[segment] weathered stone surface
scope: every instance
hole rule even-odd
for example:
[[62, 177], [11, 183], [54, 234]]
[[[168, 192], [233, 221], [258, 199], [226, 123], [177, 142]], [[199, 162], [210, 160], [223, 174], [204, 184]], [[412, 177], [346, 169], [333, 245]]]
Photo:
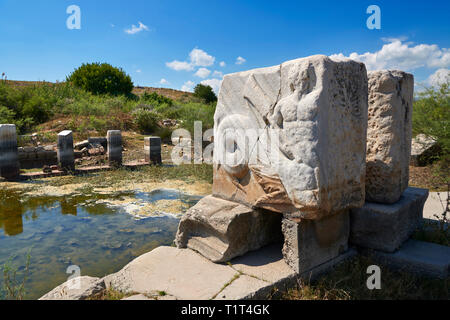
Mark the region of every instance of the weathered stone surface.
[[387, 253], [379, 251], [370, 251], [372, 257], [378, 260], [382, 263], [401, 270], [404, 271], [408, 271], [423, 276], [436, 277], [444, 279], [450, 277], [450, 247], [431, 243], [413, 240], [408, 240], [396, 253]]
[[226, 284], [239, 274], [230, 267], [225, 265], [215, 264], [206, 259], [199, 254], [189, 249], [179, 249], [172, 247], [159, 247], [148, 253], [141, 256], [134, 260], [117, 273], [104, 277], [107, 288], [111, 287], [120, 291], [132, 293], [140, 293], [144, 294], [158, 291], [163, 291], [169, 295], [174, 296], [181, 300], [205, 300], [210, 299], [218, 294]]
[[216, 198], [212, 196], [209, 196], [204, 198], [184, 215], [180, 222], [175, 242], [178, 248], [189, 248], [195, 250], [214, 262], [226, 262], [249, 251], [258, 249], [266, 245], [281, 239], [281, 216], [280, 214], [260, 209], [252, 209], [240, 204]]
[[77, 150], [82, 150], [83, 148], [87, 148], [90, 144], [88, 140], [84, 140], [84, 141], [79, 142], [75, 144], [74, 145], [74, 149]]
[[441, 151], [441, 149], [436, 140], [423, 134], [419, 134], [414, 138], [412, 140], [411, 151], [410, 166], [425, 166], [435, 160], [435, 157], [438, 156]]
[[12, 124], [0, 124], [0, 176], [6, 179], [14, 179], [18, 177], [20, 172], [18, 153], [16, 127]]
[[161, 138], [159, 137], [145, 137], [144, 142], [145, 161], [154, 164], [160, 164], [162, 163], [161, 152]]
[[64, 130], [58, 134], [57, 152], [58, 164], [61, 169], [71, 171], [75, 170], [75, 161], [73, 145], [73, 136], [72, 131], [68, 130]]
[[102, 279], [86, 276], [81, 277], [72, 279], [57, 287], [39, 299], [40, 300], [84, 300], [102, 291], [106, 288], [103, 280]]
[[112, 166], [121, 166], [122, 164], [122, 138], [121, 131], [119, 130], [109, 130], [107, 133], [107, 149], [109, 165]]
[[233, 268], [241, 273], [246, 274], [255, 278], [275, 284], [290, 278], [296, 275], [294, 271], [287, 265], [283, 259], [282, 251], [283, 243], [277, 243], [265, 247], [259, 250], [247, 253], [246, 255], [231, 260], [230, 264]]
[[368, 73], [369, 93], [369, 100], [367, 146], [366, 193], [366, 201], [385, 203], [395, 203], [400, 197], [404, 190], [408, 187], [412, 132], [412, 117], [414, 82], [413, 75], [400, 71], [376, 71]]
[[286, 262], [296, 273], [302, 274], [336, 258], [347, 251], [350, 225], [348, 210], [340, 213], [317, 220], [311, 220], [301, 219], [295, 220], [283, 218], [282, 228], [285, 241], [283, 249], [283, 255]]
[[303, 218], [314, 219], [350, 208], [362, 206], [365, 198], [364, 194], [367, 118], [367, 74], [364, 64], [351, 61], [334, 61], [325, 56], [313, 56], [284, 63], [278, 66], [231, 74], [224, 77], [215, 114], [214, 174], [213, 195], [222, 198]]
[[106, 150], [108, 145], [107, 138], [105, 137], [91, 137], [87, 139], [89, 140], [88, 141], [89, 145], [93, 146], [100, 145]]
[[367, 202], [362, 208], [351, 210], [351, 225], [350, 242], [355, 245], [368, 248], [389, 252], [393, 252], [401, 246], [422, 223], [423, 215], [423, 208], [428, 196], [428, 190], [410, 187], [404, 192], [399, 201], [393, 204], [383, 204]]
[[241, 275], [230, 284], [213, 299], [216, 300], [241, 300], [262, 299], [268, 299], [273, 288], [270, 283], [245, 275]]

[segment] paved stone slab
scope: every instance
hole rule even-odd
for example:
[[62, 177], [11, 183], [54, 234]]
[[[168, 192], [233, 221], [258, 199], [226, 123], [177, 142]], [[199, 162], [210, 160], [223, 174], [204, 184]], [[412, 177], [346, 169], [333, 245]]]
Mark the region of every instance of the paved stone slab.
[[428, 195], [428, 190], [410, 187], [405, 191], [399, 201], [393, 204], [383, 204], [366, 202], [363, 208], [351, 210], [351, 222], [350, 243], [362, 247], [374, 249], [389, 252], [393, 252], [399, 248], [423, 222], [423, 207]]
[[367, 147], [366, 190], [366, 202], [394, 203], [399, 200], [404, 190], [408, 187], [409, 175], [409, 166], [411, 151], [414, 80], [413, 75], [400, 71], [383, 70], [370, 72], [368, 74], [369, 101], [368, 118]]
[[286, 262], [296, 273], [301, 274], [313, 269], [318, 266], [332, 260], [347, 251], [350, 228], [349, 215], [349, 211], [344, 212], [323, 218], [320, 220], [311, 220], [301, 219], [297, 221], [284, 218], [282, 224], [284, 239], [283, 255]]
[[448, 193], [446, 192], [430, 192], [428, 198], [425, 203], [423, 213], [423, 217], [427, 219], [438, 220], [440, 216], [442, 219], [442, 215], [445, 210], [446, 205], [448, 197]]
[[236, 270], [243, 273], [257, 278], [272, 283], [277, 283], [287, 278], [295, 276], [295, 272], [286, 264], [283, 258], [282, 251], [283, 246], [281, 243], [267, 246], [257, 251], [251, 252], [241, 257], [235, 258], [230, 262], [232, 267]]
[[70, 280], [57, 287], [39, 299], [40, 300], [84, 300], [98, 293], [102, 292], [105, 288], [105, 284], [103, 279], [86, 276], [75, 278]]
[[353, 61], [336, 61], [322, 55], [316, 55], [283, 63], [277, 66], [252, 70], [226, 75], [223, 80], [214, 119], [214, 172], [213, 195], [225, 199], [242, 203], [252, 207], [257, 207], [292, 215], [298, 218], [316, 219], [346, 209], [363, 206], [364, 193], [367, 121], [367, 74], [364, 64]]
[[139, 257], [133, 261], [117, 273], [105, 277], [104, 279], [107, 287], [113, 287], [114, 289], [126, 292], [147, 293], [157, 291], [163, 291], [182, 300], [203, 300], [210, 299], [220, 292], [223, 287], [238, 273], [230, 267], [225, 265], [215, 264], [200, 255], [189, 249], [179, 249], [172, 247], [159, 247], [150, 252]]
[[273, 287], [270, 283], [246, 275], [242, 275], [230, 284], [213, 299], [216, 300], [239, 300], [262, 299], [267, 299], [269, 296]]
[[235, 257], [243, 255], [249, 251], [256, 250], [271, 243], [281, 240], [281, 214], [267, 211], [262, 209], [252, 209], [238, 203], [224, 200], [211, 196], [207, 196], [201, 200], [184, 215], [180, 222], [175, 242], [178, 248], [189, 248], [198, 252], [213, 262], [226, 262]]
[[388, 253], [377, 251], [372, 251], [373, 257], [395, 268], [415, 273], [421, 275], [429, 276], [433, 277], [446, 278], [450, 276], [450, 247], [414, 240], [408, 240], [396, 253]]

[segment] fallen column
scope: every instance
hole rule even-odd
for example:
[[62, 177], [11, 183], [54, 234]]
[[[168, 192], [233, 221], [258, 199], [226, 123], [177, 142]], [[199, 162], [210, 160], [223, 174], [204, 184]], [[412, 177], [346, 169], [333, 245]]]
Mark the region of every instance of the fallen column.
[[8, 180], [15, 179], [20, 175], [20, 169], [18, 155], [17, 136], [16, 129], [15, 125], [11, 124], [0, 124], [0, 176]]
[[107, 133], [107, 149], [109, 165], [112, 167], [117, 167], [122, 165], [122, 140], [121, 131], [119, 130], [109, 130]]
[[145, 137], [144, 142], [145, 161], [152, 164], [160, 164], [162, 163], [161, 152], [161, 138], [159, 137]]
[[66, 130], [58, 133], [57, 152], [57, 156], [58, 164], [61, 170], [68, 171], [75, 171], [75, 161], [73, 143], [73, 134], [71, 130]]

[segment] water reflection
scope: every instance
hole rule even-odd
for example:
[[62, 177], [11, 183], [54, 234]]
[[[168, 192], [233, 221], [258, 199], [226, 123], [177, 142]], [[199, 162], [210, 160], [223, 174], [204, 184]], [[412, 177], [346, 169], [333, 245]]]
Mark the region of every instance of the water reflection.
[[[138, 220], [117, 208], [110, 207], [98, 200], [107, 199], [118, 199], [125, 197], [152, 202], [160, 200], [181, 200], [188, 207], [195, 205], [201, 197], [190, 196], [173, 190], [159, 190], [151, 193], [131, 192], [104, 195], [100, 194], [76, 195], [65, 197], [24, 197], [19, 192], [0, 190], [0, 267], [11, 257], [15, 256], [13, 262], [16, 267], [23, 268], [27, 252], [31, 249], [30, 273], [26, 286], [26, 299], [35, 299], [67, 280], [66, 268], [74, 264], [80, 266], [83, 275], [87, 275], [100, 277], [119, 270], [133, 259], [161, 245], [171, 245], [176, 232], [179, 220], [172, 217], [160, 217]], [[0, 288], [3, 280], [0, 276]]]

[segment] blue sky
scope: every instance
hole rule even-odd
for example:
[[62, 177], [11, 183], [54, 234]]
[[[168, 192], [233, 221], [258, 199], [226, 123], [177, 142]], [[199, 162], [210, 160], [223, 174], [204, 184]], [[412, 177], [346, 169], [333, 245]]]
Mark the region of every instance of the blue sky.
[[[260, 67], [275, 65], [287, 60], [318, 54], [346, 56], [365, 62], [368, 69], [397, 68], [414, 73], [417, 83], [434, 84], [450, 73], [450, 1], [265, 1], [210, 1], [92, 0], [44, 0], [40, 1], [0, 0], [0, 73], [5, 72], [9, 79], [59, 81], [84, 62], [107, 62], [121, 67], [130, 75], [136, 85], [190, 90], [194, 85], [203, 81], [217, 89], [223, 74]], [[369, 30], [365, 23], [370, 15], [366, 13], [367, 6], [377, 4], [381, 10], [381, 30]], [[69, 30], [65, 24], [70, 15], [65, 10], [71, 5], [77, 5], [81, 11], [81, 30]]]

